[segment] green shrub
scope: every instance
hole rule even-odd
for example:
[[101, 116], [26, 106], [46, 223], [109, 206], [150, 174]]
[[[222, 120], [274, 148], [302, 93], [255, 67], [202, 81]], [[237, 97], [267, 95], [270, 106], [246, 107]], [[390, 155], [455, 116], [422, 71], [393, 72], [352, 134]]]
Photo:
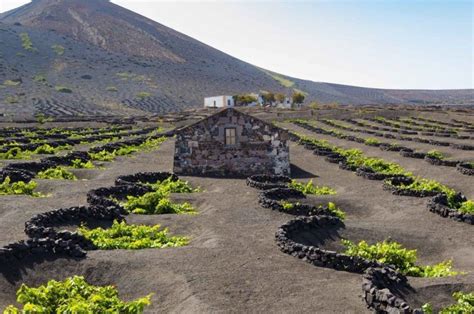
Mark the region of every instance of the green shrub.
[[114, 221], [112, 227], [107, 229], [100, 228], [90, 229], [84, 226], [81, 226], [78, 231], [82, 235], [100, 249], [106, 250], [115, 249], [134, 249], [155, 248], [178, 247], [183, 246], [188, 244], [188, 239], [185, 237], [173, 236], [169, 236], [166, 228], [161, 230], [159, 225], [152, 226], [140, 225], [129, 225], [124, 221], [120, 222]]
[[90, 160], [86, 162], [83, 162], [83, 161], [79, 159], [76, 159], [72, 161], [72, 166], [70, 167], [77, 169], [91, 169], [95, 168], [95, 165]]
[[445, 159], [445, 157], [441, 152], [434, 150], [430, 150], [432, 151], [427, 152], [426, 156], [427, 156], [434, 159], [441, 160]]
[[64, 86], [55, 86], [55, 90], [58, 92], [65, 93], [72, 93], [72, 89], [69, 88]]
[[118, 92], [118, 91], [117, 87], [113, 86], [108, 86], [106, 89], [106, 91], [113, 92]]
[[331, 195], [336, 194], [336, 191], [328, 187], [324, 186], [320, 187], [314, 185], [312, 179], [311, 180], [306, 183], [306, 184], [295, 181], [297, 180], [292, 180], [289, 185], [289, 187], [295, 189], [304, 193], [304, 194], [323, 195]]
[[364, 241], [361, 241], [357, 244], [343, 239], [342, 242], [346, 249], [344, 253], [350, 256], [358, 256], [365, 259], [376, 261], [394, 266], [404, 275], [419, 277], [440, 277], [457, 275], [460, 273], [452, 270], [452, 261], [448, 260], [435, 265], [423, 266], [416, 265], [417, 257], [417, 250], [409, 250], [405, 248], [400, 244], [396, 242], [387, 240], [371, 245]]
[[33, 79], [34, 81], [40, 83], [47, 83], [47, 80], [45, 76], [41, 74], [38, 74], [33, 77]]
[[155, 191], [159, 191], [163, 193], [189, 193], [198, 192], [201, 190], [198, 188], [195, 189], [191, 187], [191, 185], [186, 181], [182, 181], [184, 180], [179, 179], [175, 181], [172, 180], [172, 176], [162, 181], [159, 181], [155, 183], [152, 183], [146, 184], [152, 187]]
[[293, 203], [286, 201], [282, 200], [280, 204], [282, 205], [283, 209], [287, 210], [291, 210], [295, 208], [296, 206], [300, 206], [302, 204], [299, 202]]
[[88, 152], [90, 153], [88, 153], [91, 159], [97, 161], [113, 161], [115, 158], [116, 157], [115, 152], [109, 152], [105, 150], [100, 151], [95, 153]]
[[[453, 298], [458, 302], [441, 309], [439, 312], [441, 314], [463, 314], [474, 313], [474, 292], [466, 293], [460, 291], [452, 293]], [[427, 303], [422, 306], [423, 313], [428, 314], [433, 314], [433, 309], [431, 304]]]
[[55, 53], [59, 56], [62, 56], [64, 54], [65, 50], [65, 49], [62, 45], [56, 44], [52, 45], [51, 47]]
[[69, 149], [71, 147], [68, 145], [53, 147], [51, 145], [47, 144], [43, 144], [35, 149], [32, 153], [37, 154], [55, 154], [60, 151], [63, 150]]
[[20, 81], [6, 80], [5, 80], [3, 84], [5, 86], [17, 86], [21, 84], [21, 82]]
[[21, 148], [17, 147], [15, 147], [10, 149], [6, 152], [2, 153], [0, 153], [0, 159], [8, 159], [6, 160], [15, 159], [28, 159], [32, 157], [28, 151], [22, 151]]
[[44, 179], [69, 180], [77, 180], [77, 177], [72, 173], [66, 169], [62, 167], [56, 167], [54, 168], [50, 168], [45, 170], [38, 173], [36, 177], [40, 179]]
[[22, 47], [26, 50], [32, 52], [37, 51], [37, 50], [34, 46], [33, 48], [33, 44], [28, 34], [29, 33], [20, 33], [20, 37], [22, 42]]
[[171, 214], [194, 213], [195, 211], [191, 204], [186, 202], [182, 204], [173, 203], [169, 198], [169, 194], [161, 191], [153, 191], [155, 192], [150, 192], [138, 197], [130, 196], [127, 197], [127, 201], [123, 204], [124, 208], [128, 211], [137, 214]]
[[8, 177], [1, 183], [0, 184], [0, 195], [29, 195], [34, 197], [38, 197], [42, 196], [41, 193], [35, 192], [33, 191], [37, 188], [37, 183], [33, 181], [26, 183], [22, 181], [15, 182], [11, 183], [11, 181], [10, 177]]
[[17, 308], [12, 305], [8, 306], [3, 313], [7, 314], [32, 313], [121, 313], [132, 314], [143, 313], [144, 307], [150, 305], [151, 294], [142, 298], [127, 302], [121, 300], [116, 287], [112, 286], [95, 286], [86, 282], [83, 276], [74, 276], [61, 281], [50, 280], [47, 284], [34, 288], [22, 284], [17, 293], [17, 299], [18, 303], [23, 304], [23, 308]]
[[15, 95], [7, 95], [5, 98], [5, 102], [6, 102], [10, 104], [14, 104], [19, 103], [19, 97]]
[[137, 99], [139, 100], [143, 100], [152, 96], [152, 94], [148, 92], [139, 92], [136, 96]]
[[474, 201], [470, 200], [466, 200], [468, 201], [461, 203], [461, 205], [458, 209], [459, 212], [467, 214], [474, 214]]
[[331, 202], [330, 201], [327, 205], [328, 210], [337, 217], [342, 220], [344, 220], [346, 216], [346, 213], [338, 207], [335, 203]]
[[374, 138], [369, 138], [365, 139], [364, 143], [371, 146], [375, 146], [380, 144], [380, 141]]

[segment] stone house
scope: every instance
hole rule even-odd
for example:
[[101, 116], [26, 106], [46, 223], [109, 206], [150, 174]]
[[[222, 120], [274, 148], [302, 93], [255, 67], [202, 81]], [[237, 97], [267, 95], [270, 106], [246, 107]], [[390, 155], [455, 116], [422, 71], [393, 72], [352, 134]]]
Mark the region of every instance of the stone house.
[[289, 146], [289, 140], [288, 131], [280, 128], [233, 108], [226, 108], [200, 121], [180, 129], [176, 133], [176, 137], [174, 161], [174, 173], [182, 175], [193, 175], [227, 177], [244, 177], [256, 174], [290, 175]]

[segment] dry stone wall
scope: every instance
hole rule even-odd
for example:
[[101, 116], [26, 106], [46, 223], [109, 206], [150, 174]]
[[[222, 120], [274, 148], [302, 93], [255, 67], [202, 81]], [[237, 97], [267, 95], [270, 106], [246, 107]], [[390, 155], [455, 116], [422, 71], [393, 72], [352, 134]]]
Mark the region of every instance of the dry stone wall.
[[[230, 108], [214, 115], [176, 132], [174, 168], [175, 173], [185, 175], [200, 175], [221, 177], [226, 176], [244, 177], [256, 174], [289, 175], [290, 171], [289, 156], [288, 132], [251, 116]], [[225, 145], [225, 132], [226, 128], [234, 128], [236, 135], [235, 145]]]

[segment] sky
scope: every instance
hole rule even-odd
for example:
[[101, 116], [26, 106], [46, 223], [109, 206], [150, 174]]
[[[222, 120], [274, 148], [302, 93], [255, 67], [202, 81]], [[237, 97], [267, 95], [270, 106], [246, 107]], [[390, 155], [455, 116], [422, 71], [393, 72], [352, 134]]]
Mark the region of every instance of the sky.
[[[314, 81], [338, 83], [370, 87], [416, 89], [443, 89], [474, 88], [474, 0], [465, 1], [447, 0], [348, 0], [344, 1], [332, 0], [282, 1], [218, 0], [210, 1], [112, 0], [112, 2], [127, 8], [192, 37], [226, 53], [257, 66], [290, 76]], [[28, 2], [19, 0], [0, 0], [0, 13]]]

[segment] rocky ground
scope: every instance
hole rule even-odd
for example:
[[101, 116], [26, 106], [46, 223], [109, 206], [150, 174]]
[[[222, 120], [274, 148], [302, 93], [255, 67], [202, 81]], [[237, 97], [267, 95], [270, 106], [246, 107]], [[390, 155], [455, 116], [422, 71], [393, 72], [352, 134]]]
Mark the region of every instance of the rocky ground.
[[[83, 275], [93, 284], [114, 284], [126, 300], [153, 293], [152, 304], [146, 312], [194, 313], [199, 312], [278, 312], [369, 313], [362, 298], [361, 275], [314, 266], [280, 251], [274, 240], [276, 229], [294, 216], [262, 208], [258, 203], [258, 190], [246, 186], [245, 180], [195, 177], [182, 177], [204, 191], [187, 195], [174, 195], [176, 199], [190, 201], [197, 209], [198, 215], [159, 215], [151, 216], [129, 215], [126, 220], [133, 223], [160, 224], [169, 228], [172, 234], [189, 236], [192, 240], [188, 246], [165, 249], [90, 251], [85, 259], [57, 258], [49, 257], [26, 260], [17, 265], [2, 266], [0, 281], [0, 309], [15, 302], [15, 291], [23, 283], [38, 285], [52, 279], [61, 279], [73, 275]], [[428, 301], [444, 305], [452, 301], [449, 296], [453, 289], [473, 290], [474, 286], [474, 249], [472, 243], [474, 232], [472, 225], [453, 221], [429, 212], [426, 207], [429, 198], [397, 196], [383, 190], [380, 181], [367, 180], [328, 162], [296, 143], [291, 143], [290, 150], [294, 178], [305, 180], [311, 178], [319, 185], [330, 186], [338, 192], [336, 196], [310, 198], [315, 202], [335, 201], [347, 214], [346, 229], [340, 235], [355, 240], [380, 241], [389, 237], [417, 250], [421, 264], [437, 263], [446, 259], [453, 259], [455, 268], [468, 274], [447, 278], [437, 279], [409, 278], [415, 290], [406, 294], [406, 299], [416, 307]], [[86, 205], [86, 193], [93, 188], [112, 186], [116, 176], [144, 171], [172, 171], [174, 143], [171, 138], [155, 151], [119, 158], [102, 169], [80, 170], [80, 181], [55, 181], [39, 180], [39, 190], [51, 196], [44, 198], [32, 198], [24, 196], [1, 196], [0, 211], [0, 242], [2, 246], [25, 238], [24, 224], [32, 215], [61, 207]], [[474, 198], [473, 176], [464, 176], [453, 168], [430, 165], [423, 160], [404, 158], [396, 152], [388, 152], [356, 143], [315, 134], [287, 122], [284, 126], [304, 134], [326, 139], [339, 146], [360, 148], [370, 156], [375, 156], [399, 163], [409, 171], [441, 182], [461, 191], [469, 198]], [[430, 117], [446, 121], [453, 118], [474, 123], [473, 116], [453, 113], [445, 114], [428, 113]], [[474, 152], [444, 148], [455, 158], [474, 161]], [[339, 236], [325, 241], [325, 248], [337, 249]], [[427, 150], [423, 144], [408, 143], [412, 147]], [[314, 241], [313, 237], [306, 235], [304, 241]]]

